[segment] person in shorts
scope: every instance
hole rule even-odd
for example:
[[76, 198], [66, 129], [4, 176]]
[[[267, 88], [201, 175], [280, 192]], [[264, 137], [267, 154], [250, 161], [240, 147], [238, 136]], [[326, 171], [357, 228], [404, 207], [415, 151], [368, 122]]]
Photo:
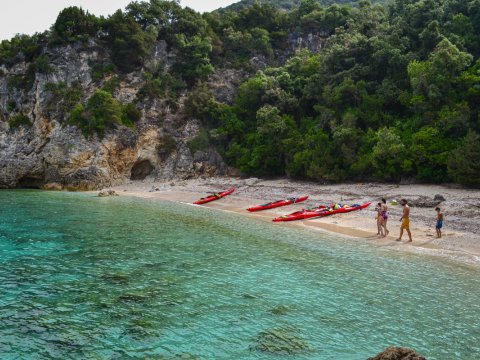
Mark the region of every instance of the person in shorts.
[[412, 242], [412, 238], [410, 228], [410, 224], [409, 219], [410, 209], [408, 205], [408, 203], [406, 199], [402, 199], [401, 202], [402, 207], [403, 205], [403, 212], [402, 216], [400, 220], [402, 223], [400, 229], [400, 233], [399, 238], [395, 240], [397, 241], [401, 241], [403, 235], [403, 231], [406, 230], [409, 237], [409, 241], [407, 242]]
[[441, 211], [439, 207], [436, 207], [435, 210], [437, 213], [437, 217], [436, 228], [437, 238], [441, 238], [442, 236], [442, 232], [441, 230], [443, 226], [443, 213], [441, 213]]

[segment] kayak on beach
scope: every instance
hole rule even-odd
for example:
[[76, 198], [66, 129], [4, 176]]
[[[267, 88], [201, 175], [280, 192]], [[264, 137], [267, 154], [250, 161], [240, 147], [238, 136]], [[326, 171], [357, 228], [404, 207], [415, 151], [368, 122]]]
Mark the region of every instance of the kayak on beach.
[[324, 207], [320, 207], [316, 209], [310, 210], [303, 210], [290, 214], [279, 217], [272, 220], [272, 221], [277, 222], [281, 222], [299, 220], [303, 220], [313, 218], [324, 217], [340, 213], [346, 213], [354, 211], [361, 210], [369, 206], [372, 202], [368, 202], [361, 205], [357, 204], [351, 205], [352, 206], [347, 205], [341, 206], [337, 204], [333, 206], [328, 208]]
[[290, 198], [276, 201], [261, 205], [252, 206], [247, 209], [248, 211], [252, 212], [270, 209], [280, 207], [305, 201], [308, 199], [308, 196], [302, 196], [304, 197]]
[[232, 187], [231, 189], [221, 192], [210, 195], [209, 195], [194, 202], [194, 204], [198, 204], [197, 205], [203, 204], [220, 199], [224, 197], [233, 193], [235, 189], [233, 188]]
[[320, 211], [324, 211], [328, 208], [327, 207], [322, 205], [315, 208], [304, 209], [285, 215], [282, 216], [273, 220], [273, 221], [277, 222], [284, 221], [291, 221], [295, 220], [304, 219], [305, 214], [315, 213], [322, 212]]

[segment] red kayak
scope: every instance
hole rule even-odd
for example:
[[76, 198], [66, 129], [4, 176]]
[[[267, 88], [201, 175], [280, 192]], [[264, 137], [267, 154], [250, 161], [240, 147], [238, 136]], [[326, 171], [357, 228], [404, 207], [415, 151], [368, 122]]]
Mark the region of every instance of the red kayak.
[[289, 198], [284, 200], [280, 200], [273, 202], [268, 203], [266, 204], [249, 207], [247, 210], [251, 212], [259, 211], [264, 210], [280, 207], [305, 201], [308, 199], [308, 195], [303, 197], [293, 198]]
[[290, 214], [284, 215], [273, 220], [273, 221], [277, 222], [286, 221], [300, 220], [303, 219], [306, 214], [314, 213], [318, 213], [326, 210], [327, 206], [319, 206], [319, 207], [308, 209], [304, 209], [294, 212]]
[[372, 202], [368, 202], [361, 205], [356, 204], [351, 206], [346, 205], [342, 207], [336, 208], [338, 209], [332, 208], [320, 208], [313, 210], [300, 211], [298, 212], [283, 216], [273, 219], [274, 222], [280, 222], [297, 220], [301, 220], [320, 217], [324, 217], [340, 213], [346, 213], [354, 211], [361, 210], [369, 206]]
[[202, 198], [195, 202], [193, 203], [198, 205], [203, 204], [220, 199], [224, 197], [233, 193], [235, 189], [233, 188], [232, 188], [229, 190], [218, 193]]

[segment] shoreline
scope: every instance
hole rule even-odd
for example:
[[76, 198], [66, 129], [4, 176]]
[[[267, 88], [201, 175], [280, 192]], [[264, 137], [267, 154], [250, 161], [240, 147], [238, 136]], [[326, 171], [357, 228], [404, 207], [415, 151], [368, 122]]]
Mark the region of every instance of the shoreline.
[[[414, 253], [422, 253], [426, 251], [434, 255], [448, 255], [453, 258], [459, 255], [471, 257], [475, 263], [480, 263], [480, 234], [470, 230], [480, 224], [480, 208], [473, 216], [460, 216], [463, 204], [470, 202], [480, 204], [480, 192], [429, 185], [350, 184], [332, 185], [321, 185], [313, 183], [292, 181], [286, 179], [274, 180], [222, 178], [210, 178], [169, 182], [147, 181], [137, 181], [111, 188], [120, 195], [153, 200], [170, 201], [189, 204], [206, 194], [233, 187], [237, 188], [234, 193], [220, 200], [197, 206], [203, 206], [218, 210], [231, 212], [268, 221], [278, 216], [315, 205], [342, 201], [348, 203], [372, 201], [372, 205], [366, 209], [345, 214], [332, 215], [328, 217], [296, 221], [288, 223], [279, 223], [278, 226], [302, 226], [310, 229], [367, 241], [375, 246], [384, 246]], [[406, 232], [401, 242], [395, 241], [399, 233], [401, 206], [390, 206], [390, 216], [388, 226], [391, 234], [383, 239], [376, 235], [376, 226], [374, 205], [384, 195], [389, 203], [393, 199], [399, 199], [402, 190], [407, 198], [427, 196], [434, 193], [444, 193], [446, 198], [439, 206], [445, 209], [447, 222], [443, 230], [444, 236], [440, 239], [435, 238], [435, 213], [432, 207], [412, 207], [411, 216], [413, 243], [406, 243], [408, 238]], [[309, 194], [310, 199], [303, 203], [252, 213], [245, 210], [249, 206], [289, 197]], [[149, 192], [154, 185], [159, 191]]]

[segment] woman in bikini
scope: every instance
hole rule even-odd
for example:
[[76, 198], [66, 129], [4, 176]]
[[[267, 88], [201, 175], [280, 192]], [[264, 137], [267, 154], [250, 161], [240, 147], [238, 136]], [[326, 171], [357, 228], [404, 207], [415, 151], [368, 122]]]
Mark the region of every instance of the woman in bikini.
[[386, 199], [384, 198], [382, 198], [381, 210], [382, 224], [384, 230], [383, 233], [383, 237], [385, 237], [389, 234], [389, 230], [387, 229], [388, 213], [388, 207], [386, 203]]
[[383, 225], [382, 208], [381, 203], [378, 203], [376, 208], [375, 208], [377, 212], [376, 221], [377, 219], [377, 235], [384, 236], [383, 229]]

